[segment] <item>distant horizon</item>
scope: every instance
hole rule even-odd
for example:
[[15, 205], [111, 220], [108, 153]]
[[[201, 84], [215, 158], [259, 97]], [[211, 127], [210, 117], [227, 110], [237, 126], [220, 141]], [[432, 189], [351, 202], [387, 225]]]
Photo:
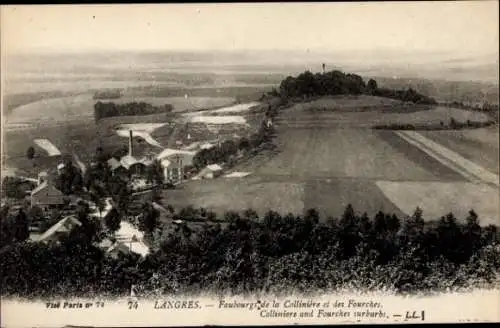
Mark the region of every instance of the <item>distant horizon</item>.
[[205, 54], [209, 53], [234, 54], [246, 53], [251, 54], [263, 54], [272, 52], [279, 53], [288, 53], [319, 54], [323, 55], [334, 54], [349, 54], [363, 52], [398, 55], [451, 55], [455, 54], [457, 58], [472, 57], [490, 57], [494, 58], [498, 61], [499, 50], [488, 52], [481, 54], [462, 52], [458, 54], [449, 50], [408, 50], [385, 47], [377, 47], [366, 49], [334, 49], [314, 48], [292, 49], [283, 48], [283, 49], [268, 48], [230, 49], [226, 48], [200, 49], [181, 48], [169, 49], [162, 48], [134, 49], [55, 49], [41, 48], [37, 49], [33, 48], [13, 53], [6, 53], [5, 56], [30, 55], [46, 55], [95, 54], [117, 54], [121, 53], [140, 54], [170, 53], [187, 54]]

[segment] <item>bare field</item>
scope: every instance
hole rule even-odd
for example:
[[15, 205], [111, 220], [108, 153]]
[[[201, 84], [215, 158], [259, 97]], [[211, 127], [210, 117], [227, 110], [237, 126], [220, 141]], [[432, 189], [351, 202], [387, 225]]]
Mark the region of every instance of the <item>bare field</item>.
[[[67, 127], [26, 129], [22, 131], [5, 132], [3, 141], [4, 145], [2, 159], [5, 159], [7, 165], [15, 168], [19, 170], [21, 174], [30, 177], [36, 177], [40, 171], [55, 167], [60, 160], [60, 156], [48, 156], [44, 150], [36, 146], [34, 139], [47, 139], [52, 143], [61, 151], [63, 155], [75, 152], [83, 159], [89, 159], [94, 152], [97, 146], [97, 140], [95, 139], [96, 131], [95, 126], [82, 124]], [[27, 149], [31, 146], [35, 147], [36, 152], [36, 156], [34, 160], [30, 160], [26, 157]]]
[[452, 118], [460, 122], [472, 121], [479, 122], [485, 122], [490, 120], [489, 116], [483, 113], [453, 108], [437, 107], [432, 107], [425, 105], [410, 105], [394, 100], [368, 96], [360, 96], [351, 100], [347, 97], [320, 99], [305, 103], [297, 103], [283, 111], [276, 120], [276, 126], [284, 128], [332, 128], [363, 127], [368, 128], [382, 124], [438, 125], [442, 122], [447, 125]]
[[[379, 210], [403, 216], [412, 213], [416, 206], [429, 207], [427, 219], [434, 220], [449, 212], [453, 212], [462, 219], [472, 207], [485, 217], [484, 224], [490, 222], [498, 213], [492, 197], [498, 197], [498, 190], [482, 185], [468, 184], [463, 176], [420, 149], [412, 145], [392, 131], [376, 131], [364, 128], [352, 127], [357, 121], [352, 122], [347, 115], [338, 124], [338, 128], [333, 127], [324, 114], [298, 112], [294, 118], [299, 121], [307, 116], [315, 119], [302, 124], [301, 128], [286, 126], [278, 127], [276, 140], [277, 151], [260, 154], [233, 169], [252, 172], [251, 176], [243, 179], [231, 179], [229, 186], [226, 181], [206, 181], [186, 191], [178, 192], [183, 196], [175, 199], [181, 207], [192, 202], [199, 204], [209, 204], [213, 208], [233, 208], [242, 209], [242, 205], [231, 207], [227, 202], [248, 205], [251, 201], [246, 197], [256, 197], [252, 192], [260, 185], [266, 185], [265, 195], [281, 201], [283, 184], [301, 185], [302, 201], [301, 205], [295, 201], [290, 211], [298, 214], [308, 208], [317, 208], [323, 216], [340, 216], [348, 204], [352, 204], [358, 213], [367, 212], [371, 217]], [[475, 139], [486, 138], [491, 142], [491, 136], [473, 132]], [[255, 201], [256, 210], [263, 211], [267, 206]], [[453, 204], [453, 199], [464, 200], [460, 206]], [[425, 113], [443, 113], [439, 108]], [[417, 197], [413, 190], [428, 194]], [[215, 188], [209, 193], [207, 185], [211, 185]], [[287, 111], [284, 115], [294, 116]], [[366, 114], [362, 113], [340, 113], [345, 114]], [[399, 186], [396, 192], [392, 186]], [[219, 193], [231, 195], [222, 197]], [[406, 113], [410, 116], [418, 113]], [[448, 191], [457, 186], [454, 191]]]
[[341, 217], [348, 203], [352, 205], [356, 213], [361, 214], [365, 212], [372, 218], [380, 209], [386, 213], [393, 213], [401, 217], [405, 214], [388, 198], [387, 198], [377, 186], [374, 181], [370, 181], [355, 179], [328, 179], [324, 180], [312, 180], [305, 183], [304, 191], [305, 197], [304, 203], [306, 208], [316, 208], [324, 218], [329, 216], [337, 218]]
[[376, 132], [366, 129], [291, 129], [280, 133], [277, 141], [279, 153], [268, 161], [258, 168], [258, 173], [265, 175], [285, 175], [335, 177], [346, 177], [372, 179], [405, 180], [440, 180], [441, 178], [416, 164], [379, 137]]
[[[409, 211], [408, 206], [412, 206], [411, 213], [417, 205], [405, 205], [378, 186], [378, 181], [392, 181], [401, 186], [399, 197], [407, 197], [410, 204], [411, 194], [407, 196], [405, 187], [407, 183], [425, 184], [429, 182], [438, 183], [444, 181], [465, 183], [463, 177], [406, 142], [391, 131], [375, 131], [368, 129], [290, 129], [279, 132], [276, 141], [278, 147], [276, 152], [262, 153], [233, 169], [252, 172], [250, 176], [242, 179], [223, 179], [189, 182], [180, 190], [166, 192], [167, 202], [175, 206], [184, 206], [189, 205], [204, 206], [221, 211], [225, 209], [241, 210], [251, 206], [260, 213], [265, 213], [271, 203], [282, 211], [298, 214], [309, 208], [317, 208], [324, 219], [329, 216], [337, 217], [341, 216], [346, 206], [351, 203], [357, 213], [367, 212], [370, 217], [380, 210], [390, 213], [394, 213], [402, 217]], [[453, 203], [443, 202], [443, 211], [454, 211]], [[297, 187], [301, 192], [301, 197], [296, 196]], [[440, 216], [434, 216], [429, 218], [433, 220]], [[436, 211], [429, 211], [434, 215]]]
[[[313, 112], [318, 111], [341, 111], [356, 112], [370, 110], [384, 110], [390, 108], [394, 110], [402, 109], [404, 104], [402, 101], [387, 98], [364, 95], [343, 95], [339, 96], [329, 96], [305, 102], [297, 103], [286, 111], [309, 111]], [[405, 106], [408, 110], [417, 106]]]
[[479, 183], [484, 183], [499, 186], [499, 176], [485, 169], [481, 166], [461, 156], [455, 152], [427, 138], [415, 131], [395, 131], [396, 134], [406, 141], [455, 171], [463, 176], [469, 181]]
[[467, 217], [469, 210], [473, 209], [479, 215], [481, 225], [495, 224], [499, 225], [500, 205], [499, 201], [500, 197], [499, 189], [482, 184], [476, 184], [465, 182], [444, 183], [442, 182], [397, 182], [379, 181], [377, 184], [384, 194], [404, 212], [410, 215], [415, 209], [417, 205], [422, 208], [424, 212], [424, 217], [428, 219], [436, 219], [451, 212], [459, 219], [463, 219]]
[[6, 124], [13, 123], [31, 123], [36, 124], [46, 122], [52, 123], [54, 122], [79, 121], [87, 121], [93, 118], [93, 106], [95, 102], [92, 98], [92, 94], [83, 94], [81, 95], [47, 99], [43, 99], [32, 102], [13, 109], [9, 115], [5, 117]]
[[301, 183], [279, 182], [263, 182], [253, 179], [227, 179], [222, 178], [215, 180], [209, 180], [191, 181], [182, 186], [181, 189], [166, 191], [164, 197], [164, 203], [173, 205], [175, 207], [181, 207], [189, 205], [196, 207], [204, 207], [221, 214], [229, 210], [240, 211], [251, 208], [257, 211], [259, 215], [263, 215], [269, 210], [273, 210], [285, 214], [289, 212], [296, 213], [301, 213], [303, 209], [303, 187]]
[[499, 164], [500, 160], [499, 155], [499, 132], [498, 127], [469, 130], [449, 131], [421, 131], [420, 134], [438, 143], [459, 154], [467, 159], [476, 163], [482, 166], [493, 173], [500, 174]]
[[361, 214], [365, 212], [372, 216], [381, 209], [389, 213], [403, 215], [402, 211], [392, 203], [372, 181], [367, 182], [353, 179], [313, 179], [307, 180], [277, 177], [273, 178], [253, 175], [244, 178], [191, 181], [186, 183], [178, 190], [165, 191], [164, 195], [165, 203], [178, 207], [191, 205], [195, 207], [204, 207], [221, 214], [229, 210], [242, 211], [248, 208], [254, 209], [261, 216], [271, 209], [283, 214], [291, 213], [299, 215], [309, 208], [316, 208], [323, 219], [330, 217], [340, 217], [348, 204], [352, 205], [357, 213]]

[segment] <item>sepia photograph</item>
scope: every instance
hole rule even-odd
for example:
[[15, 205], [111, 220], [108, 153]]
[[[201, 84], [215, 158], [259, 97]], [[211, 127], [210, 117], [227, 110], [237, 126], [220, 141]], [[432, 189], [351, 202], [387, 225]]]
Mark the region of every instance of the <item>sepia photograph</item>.
[[469, 322], [500, 322], [499, 5], [495, 0], [423, 2], [230, 3], [73, 5], [1, 5], [1, 183], [0, 236], [1, 315], [3, 327], [187, 325]]

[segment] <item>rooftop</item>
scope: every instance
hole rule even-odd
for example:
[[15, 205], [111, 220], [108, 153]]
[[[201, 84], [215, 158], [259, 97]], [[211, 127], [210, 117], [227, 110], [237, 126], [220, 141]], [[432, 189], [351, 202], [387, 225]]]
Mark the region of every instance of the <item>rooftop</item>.
[[207, 168], [212, 171], [218, 171], [222, 170], [222, 167], [220, 165], [216, 164], [210, 164], [212, 165], [207, 165]]
[[193, 156], [197, 153], [193, 151], [192, 151], [176, 149], [166, 148], [168, 149], [164, 149], [161, 153], [157, 155], [157, 159], [161, 159], [160, 160], [173, 155], [178, 154], [189, 155]]
[[38, 241], [43, 241], [49, 239], [49, 238], [57, 233], [62, 233], [69, 232], [76, 226], [80, 226], [82, 225], [80, 221], [76, 219], [77, 218], [73, 216], [69, 216], [62, 219], [57, 223], [50, 228], [38, 238]]
[[134, 157], [130, 155], [123, 156], [120, 160], [121, 165], [128, 169], [133, 165], [138, 163], [138, 160]]
[[122, 166], [120, 162], [121, 161], [119, 161], [114, 158], [110, 158], [107, 162], [108, 165], [110, 166], [111, 170], [114, 170], [121, 166]]

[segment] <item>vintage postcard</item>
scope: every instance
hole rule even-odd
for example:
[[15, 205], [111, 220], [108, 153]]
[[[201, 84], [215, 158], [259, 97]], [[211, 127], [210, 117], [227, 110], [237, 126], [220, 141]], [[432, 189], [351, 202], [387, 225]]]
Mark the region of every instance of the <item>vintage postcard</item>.
[[87, 326], [97, 327], [160, 326], [500, 322], [499, 39], [499, 1], [458, 1], [446, 2], [246, 3], [1, 6], [1, 98], [2, 120], [0, 249], [1, 327], [42, 327]]

